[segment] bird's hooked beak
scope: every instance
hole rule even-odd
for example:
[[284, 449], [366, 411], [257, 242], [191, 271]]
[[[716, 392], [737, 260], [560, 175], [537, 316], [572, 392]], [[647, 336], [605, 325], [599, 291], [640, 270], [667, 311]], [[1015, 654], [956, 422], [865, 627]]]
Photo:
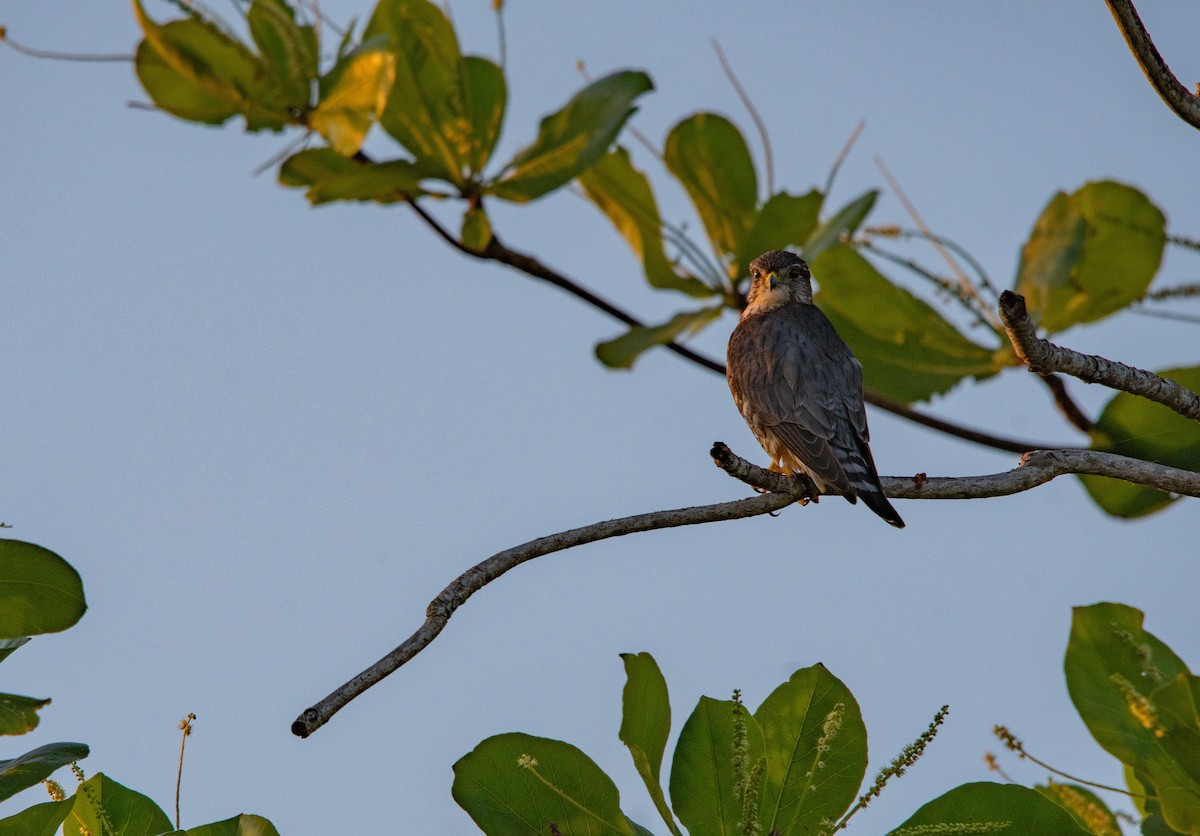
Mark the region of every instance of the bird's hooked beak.
[[770, 291], [774, 291], [779, 284], [781, 280], [776, 272], [770, 272], [767, 277], [767, 283]]

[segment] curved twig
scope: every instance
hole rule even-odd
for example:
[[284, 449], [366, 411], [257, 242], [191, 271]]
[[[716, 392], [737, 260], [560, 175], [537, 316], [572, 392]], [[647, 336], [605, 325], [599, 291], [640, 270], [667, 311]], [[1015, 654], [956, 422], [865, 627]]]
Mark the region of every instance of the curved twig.
[[1170, 109], [1188, 124], [1200, 130], [1200, 97], [1192, 94], [1173, 74], [1150, 38], [1131, 0], [1107, 0], [1109, 8], [1129, 47], [1153, 87]]
[[1000, 298], [1000, 312], [1008, 335], [1018, 356], [1036, 373], [1062, 372], [1090, 383], [1097, 383], [1143, 397], [1164, 405], [1184, 416], [1194, 420], [1200, 420], [1200, 396], [1177, 383], [1150, 372], [1094, 355], [1088, 355], [1056, 345], [1037, 336], [1035, 327], [1027, 312], [1025, 298], [1011, 291], [1004, 291]]
[[[440, 634], [454, 611], [476, 592], [510, 570], [531, 559], [600, 540], [645, 531], [738, 519], [777, 511], [802, 498], [815, 495], [811, 481], [804, 476], [790, 477], [763, 469], [733, 454], [725, 444], [717, 442], [710, 451], [717, 465], [737, 479], [769, 492], [755, 497], [716, 504], [640, 514], [602, 522], [543, 537], [495, 554], [455, 578], [428, 606], [424, 624], [398, 647], [304, 712], [292, 724], [292, 733], [305, 738], [329, 721], [341, 708], [417, 655]], [[919, 499], [965, 499], [1004, 496], [1030, 489], [1065, 474], [1078, 473], [1109, 476], [1179, 494], [1200, 497], [1200, 474], [1117, 455], [1085, 450], [1048, 450], [1025, 453], [1017, 468], [1003, 473], [968, 477], [884, 477], [880, 480], [888, 497]]]

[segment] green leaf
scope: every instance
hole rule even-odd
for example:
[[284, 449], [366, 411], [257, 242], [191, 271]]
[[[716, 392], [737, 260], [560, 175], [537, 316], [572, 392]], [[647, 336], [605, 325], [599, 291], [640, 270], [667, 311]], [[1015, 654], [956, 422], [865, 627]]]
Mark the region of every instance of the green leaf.
[[852, 349], [862, 366], [865, 388], [909, 404], [947, 391], [966, 377], [984, 379], [1000, 370], [994, 352], [967, 339], [932, 307], [885, 278], [868, 261], [848, 246], [838, 245], [825, 251], [811, 267], [821, 290], [814, 299]]
[[337, 200], [373, 201], [385, 204], [397, 202], [404, 199], [404, 195], [417, 196], [425, 193], [420, 183], [431, 175], [417, 164], [406, 160], [396, 160], [377, 163], [363, 163], [343, 156], [328, 147], [303, 151], [287, 159], [280, 168], [279, 181], [284, 186], [308, 186], [307, 197], [312, 204], [317, 205]]
[[461, 55], [454, 29], [440, 8], [427, 0], [380, 0], [364, 32], [364, 38], [388, 35], [395, 58], [395, 81], [380, 118], [381, 125], [422, 164], [441, 178], [459, 185], [464, 183], [463, 170], [466, 159], [470, 157], [471, 142], [460, 96]]
[[318, 76], [318, 42], [313, 26], [300, 26], [296, 24], [294, 10], [283, 0], [253, 0], [247, 13], [247, 21], [250, 33], [271, 75], [283, 94], [286, 106], [302, 111], [307, 109], [310, 102], [312, 82]]
[[1200, 753], [1182, 754], [1195, 739], [1194, 716], [1189, 716], [1190, 684], [1188, 667], [1164, 643], [1142, 628], [1143, 615], [1139, 610], [1120, 604], [1104, 603], [1076, 609], [1064, 665], [1070, 697], [1096, 741], [1153, 786], [1168, 825], [1184, 833], [1200, 827]]
[[219, 822], [188, 829], [187, 836], [279, 836], [278, 831], [270, 821], [260, 816], [248, 814], [241, 814], [232, 818]]
[[19, 648], [30, 641], [30, 637], [20, 637], [18, 638], [0, 640], [0, 662], [5, 659]]
[[763, 733], [767, 766], [761, 807], [763, 826], [768, 833], [777, 829], [782, 834], [817, 832], [824, 820], [836, 821], [845, 813], [858, 794], [867, 766], [867, 734], [857, 702], [848, 688], [821, 664], [800, 670], [768, 696], [754, 715]]
[[[77, 791], [71, 817], [64, 826], [64, 836], [84, 836], [112, 832], [139, 836], [174, 832], [171, 823], [164, 812], [149, 798], [116, 782], [102, 773], [98, 773], [86, 781], [81, 791]], [[102, 829], [101, 810], [105, 821], [113, 827]]]
[[1051, 782], [1047, 785], [1038, 785], [1034, 788], [1043, 795], [1066, 809], [1086, 832], [1100, 836], [1121, 836], [1122, 832], [1118, 820], [1099, 796], [1087, 788], [1079, 785]]
[[932, 833], [991, 833], [1021, 836], [1028, 834], [1053, 834], [1057, 836], [1088, 836], [1089, 832], [1080, 827], [1067, 811], [1035, 790], [1018, 785], [977, 782], [962, 785], [927, 803], [899, 827], [889, 832], [893, 836]]
[[1030, 316], [1048, 333], [1102, 318], [1143, 297], [1161, 262], [1165, 243], [1165, 216], [1146, 196], [1135, 188], [1111, 181], [1090, 182], [1071, 195], [1060, 192], [1053, 197], [1037, 221], [1021, 256], [1015, 290], [1026, 298]]
[[703, 282], [689, 275], [680, 275], [666, 257], [663, 242], [663, 225], [649, 181], [645, 175], [633, 167], [626, 149], [618, 146], [579, 176], [579, 182], [588, 198], [605, 214], [641, 260], [648, 283], [655, 288], [676, 290], [698, 297], [713, 296], [713, 290]]
[[[669, 789], [673, 808], [681, 823], [693, 834], [731, 834], [739, 832], [738, 824], [742, 816], [741, 806], [734, 792], [736, 778], [734, 766], [734, 712], [737, 707], [734, 702], [701, 697], [697, 706], [683, 726], [676, 746], [670, 774]], [[751, 765], [758, 763], [764, 756], [763, 732], [753, 716], [746, 713], [745, 718], [747, 726], [748, 760]]]
[[34, 749], [14, 759], [0, 761], [0, 801], [8, 798], [20, 791], [41, 782], [59, 768], [74, 761], [87, 757], [89, 751], [87, 745], [76, 743], [52, 743]]
[[802, 256], [811, 264], [825, 252], [839, 244], [844, 236], [852, 236], [870, 212], [878, 196], [878, 191], [870, 190], [838, 211], [835, 215], [812, 232], [802, 249]]
[[600, 343], [596, 346], [596, 357], [609, 368], [631, 368], [642, 353], [655, 346], [672, 342], [685, 333], [693, 333], [700, 330], [720, 315], [723, 309], [722, 304], [696, 310], [681, 312], [665, 323], [655, 326], [633, 326], [624, 334], [611, 340]]
[[819, 191], [813, 190], [804, 195], [797, 196], [782, 192], [772, 196], [759, 210], [748, 232], [742, 240], [736, 260], [736, 276], [737, 280], [748, 279], [749, 263], [765, 252], [776, 249], [784, 249], [790, 246], [803, 247], [813, 235], [816, 229], [824, 197]]
[[75, 799], [71, 797], [58, 802], [47, 802], [34, 805], [14, 815], [0, 820], [0, 836], [54, 836], [74, 806]]
[[0, 735], [21, 735], [33, 730], [39, 724], [39, 717], [37, 711], [50, 703], [50, 698], [39, 699], [4, 693], [0, 693]]
[[[294, 120], [287, 97], [256, 56], [241, 42], [223, 32], [209, 21], [194, 16], [160, 26], [149, 18], [139, 0], [134, 0], [135, 15], [145, 35], [144, 43], [157, 55], [158, 61], [149, 58], [147, 52], [140, 47], [137, 53], [149, 62], [149, 81], [142, 79], [147, 91], [158, 105], [182, 118], [217, 124], [238, 112], [245, 117], [248, 131], [279, 130]], [[160, 102], [155, 93], [165, 93], [166, 99]]]
[[489, 220], [484, 210], [478, 206], [472, 206], [464, 215], [461, 231], [461, 239], [464, 245], [473, 250], [480, 251], [484, 250], [493, 237], [492, 228]]
[[468, 126], [469, 149], [465, 155], [463, 162], [468, 172], [473, 175], [482, 173], [500, 136], [506, 105], [507, 88], [502, 69], [489, 59], [477, 56], [466, 56], [460, 59], [458, 72], [464, 116]]
[[650, 78], [644, 72], [620, 71], [592, 82], [574, 96], [564, 107], [542, 119], [537, 137], [533, 144], [520, 151], [506, 167], [500, 178], [487, 186], [487, 190], [500, 198], [516, 202], [530, 201], [564, 185], [598, 161], [613, 142], [622, 127], [635, 110], [632, 102], [653, 88]]
[[[1114, 453], [1200, 472], [1200, 424], [1182, 416], [1167, 407], [1128, 393], [1118, 393], [1106, 405], [1092, 431], [1092, 449]], [[1149, 488], [1106, 477], [1082, 476], [1081, 480], [1095, 502], [1107, 513], [1126, 518], [1140, 517], [1161, 509], [1173, 502], [1177, 497]], [[1200, 367], [1164, 370], [1156, 373], [1194, 391], [1200, 391]]]
[[622, 722], [618, 737], [629, 749], [636, 768], [661, 816], [672, 833], [679, 834], [664, 796], [661, 783], [661, 764], [670, 728], [671, 715], [666, 681], [652, 656], [644, 652], [636, 654], [622, 654], [627, 678], [622, 697]]
[[699, 113], [677, 123], [668, 134], [663, 155], [666, 166], [686, 189], [704, 225], [710, 241], [717, 252], [732, 259], [741, 251], [741, 243], [754, 221], [757, 199], [757, 181], [753, 162], [742, 134], [728, 119], [714, 113]]
[[0, 540], [0, 638], [17, 638], [64, 630], [75, 624], [87, 609], [81, 579], [76, 571], [58, 555], [37, 545], [13, 540]]
[[468, 813], [484, 833], [544, 836], [553, 822], [563, 834], [611, 833], [633, 835], [632, 827], [620, 810], [617, 788], [606, 774], [580, 750], [564, 742], [517, 733], [508, 733], [487, 738], [454, 765], [453, 797]]
[[342, 58], [326, 76], [321, 79], [321, 101], [308, 117], [308, 124], [326, 139], [335, 152], [351, 157], [358, 152], [370, 126], [383, 110], [395, 78], [395, 57], [387, 47], [386, 38], [378, 38], [365, 42]]

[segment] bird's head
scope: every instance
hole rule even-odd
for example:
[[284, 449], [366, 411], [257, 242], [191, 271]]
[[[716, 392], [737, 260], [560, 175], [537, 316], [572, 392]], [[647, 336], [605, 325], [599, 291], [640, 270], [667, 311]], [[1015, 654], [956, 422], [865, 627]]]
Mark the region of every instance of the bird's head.
[[772, 250], [761, 255], [750, 263], [751, 286], [748, 293], [745, 314], [761, 313], [786, 304], [812, 304], [813, 300], [810, 269], [806, 262], [791, 252], [780, 250]]

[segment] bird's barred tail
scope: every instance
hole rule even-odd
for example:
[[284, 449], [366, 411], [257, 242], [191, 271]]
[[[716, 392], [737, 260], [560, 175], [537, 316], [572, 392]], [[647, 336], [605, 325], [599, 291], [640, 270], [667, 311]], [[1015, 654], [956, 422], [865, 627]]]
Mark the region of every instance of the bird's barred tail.
[[862, 452], [856, 451], [850, 455], [846, 456], [843, 465], [846, 474], [855, 492], [871, 510], [891, 525], [902, 529], [906, 525], [884, 494], [869, 449]]

